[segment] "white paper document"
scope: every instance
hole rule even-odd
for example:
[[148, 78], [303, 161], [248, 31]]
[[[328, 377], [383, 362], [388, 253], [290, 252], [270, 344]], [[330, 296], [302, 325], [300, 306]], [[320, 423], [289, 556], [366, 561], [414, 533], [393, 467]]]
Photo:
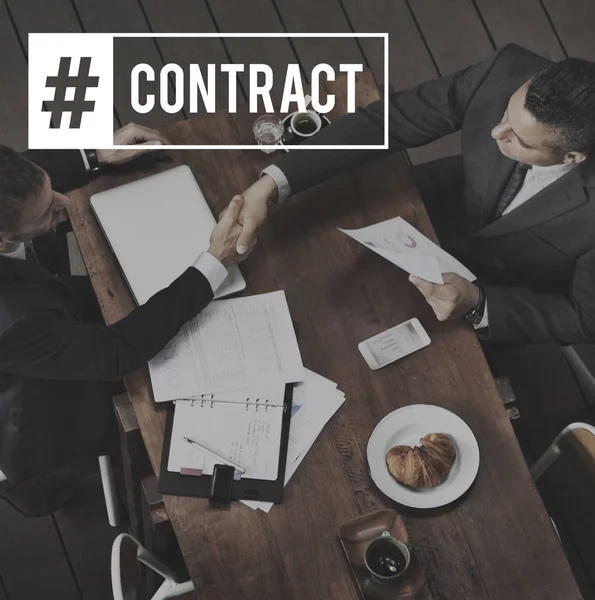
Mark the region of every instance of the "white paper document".
[[185, 326], [155, 358], [149, 362], [149, 367], [155, 400], [159, 402], [194, 397], [204, 394], [255, 388], [269, 384], [298, 382], [303, 380], [304, 372], [296, 337], [284, 292], [280, 291], [248, 297], [214, 301]]
[[[276, 480], [278, 473], [281, 439], [284, 397], [284, 386], [277, 388], [210, 395], [202, 399], [176, 401], [168, 465], [168, 471], [178, 472], [182, 469], [190, 469], [211, 476], [215, 465], [226, 459], [245, 469], [243, 477], [267, 480]], [[189, 443], [185, 437], [198, 443]]]
[[340, 230], [409, 273], [413, 275], [434, 283], [443, 284], [442, 273], [453, 272], [470, 281], [475, 281], [475, 276], [465, 266], [437, 245], [400, 217], [396, 217], [364, 228], [353, 230]]
[[[293, 391], [292, 414], [290, 425], [288, 450], [285, 477], [285, 486], [291, 478], [327, 423], [345, 400], [344, 394], [336, 389], [337, 385], [329, 380], [307, 369], [305, 369], [305, 381], [295, 386]], [[272, 502], [242, 500], [241, 502], [254, 509], [260, 509], [267, 512], [274, 506]]]

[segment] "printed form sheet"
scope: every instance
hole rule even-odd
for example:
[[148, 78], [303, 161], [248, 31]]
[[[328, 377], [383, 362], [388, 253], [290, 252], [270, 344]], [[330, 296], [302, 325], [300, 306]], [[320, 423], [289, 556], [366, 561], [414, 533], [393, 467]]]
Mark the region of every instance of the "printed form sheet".
[[267, 384], [301, 382], [304, 377], [304, 370], [284, 291], [248, 297], [215, 301], [208, 306], [195, 318], [186, 324], [178, 334], [149, 364], [155, 400], [159, 402], [193, 397], [205, 394], [253, 388]]
[[364, 228], [353, 230], [339, 230], [353, 238], [396, 265], [413, 275], [434, 283], [443, 284], [442, 273], [453, 272], [472, 282], [477, 278], [461, 263], [437, 245], [400, 217], [396, 217]]

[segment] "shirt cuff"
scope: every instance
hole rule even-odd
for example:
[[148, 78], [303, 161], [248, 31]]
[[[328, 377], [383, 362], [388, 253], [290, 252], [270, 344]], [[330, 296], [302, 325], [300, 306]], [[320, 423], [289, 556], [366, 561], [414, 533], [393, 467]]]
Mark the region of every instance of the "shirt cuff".
[[484, 310], [482, 318], [478, 325], [473, 327], [477, 330], [489, 327], [488, 308], [487, 298], [486, 298], [484, 306]]
[[227, 277], [228, 272], [224, 265], [207, 251], [201, 253], [192, 266], [201, 272], [207, 279], [211, 287], [214, 295]]
[[86, 172], [90, 172], [90, 167], [86, 154], [84, 150], [80, 150], [80, 151], [82, 158], [86, 171]]
[[289, 182], [281, 169], [275, 165], [270, 165], [261, 171], [261, 177], [264, 175], [268, 175], [274, 179], [278, 189], [278, 198], [277, 203], [280, 204], [291, 194], [291, 190]]

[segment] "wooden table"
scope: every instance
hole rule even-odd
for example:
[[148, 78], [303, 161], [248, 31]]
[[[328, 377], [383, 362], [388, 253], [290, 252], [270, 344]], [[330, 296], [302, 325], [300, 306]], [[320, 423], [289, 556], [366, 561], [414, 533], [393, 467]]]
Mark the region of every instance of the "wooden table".
[[[435, 236], [402, 154], [383, 157], [305, 193], [275, 210], [259, 236], [259, 245], [242, 268], [250, 294], [284, 289], [293, 318], [300, 324], [299, 342], [305, 366], [337, 382], [348, 399], [324, 431], [287, 487], [284, 502], [266, 515], [235, 502], [229, 510], [210, 510], [205, 499], [166, 496], [166, 506], [201, 600], [347, 600], [360, 598], [337, 538], [338, 527], [351, 517], [395, 505], [375, 489], [366, 469], [365, 450], [370, 431], [388, 412], [411, 403], [431, 403], [454, 411], [468, 423], [478, 439], [481, 455], [479, 476], [469, 493], [453, 505], [436, 511], [401, 510], [434, 600], [569, 600], [581, 597], [543, 505], [534, 486], [474, 332], [464, 323], [439, 323], [405, 273], [337, 231], [337, 227], [359, 227], [400, 215], [430, 237]], [[88, 206], [92, 193], [183, 163], [190, 165], [215, 215], [224, 208], [233, 195], [249, 186], [271, 159], [259, 151], [173, 151], [170, 162], [108, 173], [72, 195], [71, 221], [107, 323], [114, 323], [135, 306], [115, 261]], [[357, 352], [357, 342], [412, 317], [419, 317], [433, 341], [428, 348], [378, 372], [371, 372]], [[246, 112], [235, 116], [220, 112], [163, 128], [172, 143], [250, 143], [253, 116]], [[154, 405], [148, 371], [145, 367], [125, 378], [153, 467], [159, 468], [164, 428], [164, 407]], [[357, 82], [358, 105], [364, 105], [379, 96], [367, 73]], [[340, 99], [331, 118], [344, 114], [344, 94], [337, 83]]]

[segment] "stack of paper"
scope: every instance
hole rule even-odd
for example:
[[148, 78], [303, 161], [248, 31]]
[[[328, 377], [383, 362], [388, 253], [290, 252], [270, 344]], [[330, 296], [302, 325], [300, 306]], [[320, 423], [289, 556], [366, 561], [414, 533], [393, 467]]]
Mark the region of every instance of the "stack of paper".
[[[285, 480], [286, 485], [319, 435], [326, 424], [345, 400], [345, 395], [337, 389], [337, 384], [311, 371], [306, 368], [304, 381], [294, 387]], [[245, 504], [254, 509], [260, 509], [268, 513], [272, 506], [273, 502], [264, 502], [241, 500]]]
[[476, 279], [472, 272], [458, 261], [400, 217], [396, 217], [370, 226], [355, 230], [340, 230], [409, 273], [413, 275], [434, 283], [443, 284], [442, 273], [453, 272], [471, 281]]
[[149, 363], [149, 367], [155, 400], [159, 402], [229, 391], [251, 389], [277, 383], [285, 384], [303, 381], [304, 372], [296, 337], [284, 292], [278, 292], [212, 302], [195, 318], [186, 324], [164, 349]]
[[168, 465], [168, 471], [194, 475], [211, 475], [215, 464], [224, 463], [235, 466], [237, 474], [253, 479], [276, 480], [278, 473], [286, 385], [304, 381], [304, 371], [293, 325], [284, 292], [279, 292], [213, 302], [183, 328], [179, 334], [148, 364], [156, 402], [176, 401]]

